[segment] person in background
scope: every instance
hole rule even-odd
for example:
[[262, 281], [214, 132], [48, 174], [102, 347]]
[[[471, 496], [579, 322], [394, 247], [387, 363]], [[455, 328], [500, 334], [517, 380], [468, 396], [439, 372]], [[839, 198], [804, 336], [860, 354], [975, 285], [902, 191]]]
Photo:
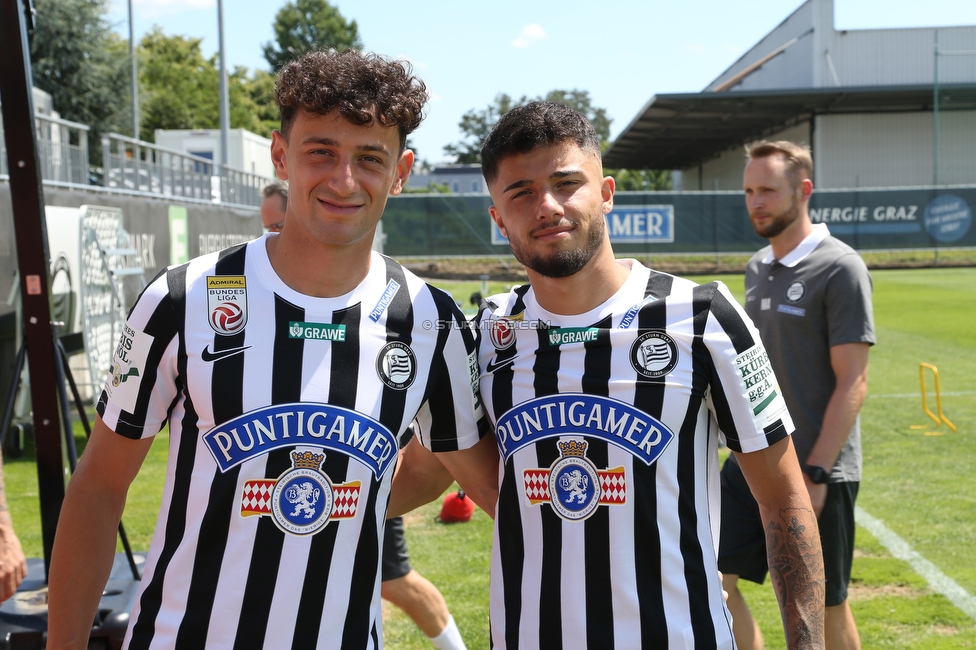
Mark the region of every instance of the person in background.
[[[770, 242], [747, 263], [745, 310], [757, 326], [796, 428], [793, 437], [807, 492], [818, 518], [825, 568], [825, 637], [827, 650], [860, 649], [860, 640], [847, 598], [853, 557], [855, 531], [854, 508], [861, 475], [862, 460], [858, 414], [866, 395], [869, 348], [875, 343], [872, 308], [872, 283], [866, 266], [855, 250], [830, 235], [826, 224], [812, 224], [808, 208], [813, 189], [813, 163], [809, 149], [790, 142], [757, 142], [748, 147], [744, 184], [746, 206], [755, 232]], [[762, 636], [737, 585], [740, 577], [761, 584], [765, 578], [767, 550], [761, 515], [735, 456], [729, 457], [722, 470], [722, 523], [719, 559], [739, 647], [744, 650], [763, 648]]]
[[265, 230], [269, 232], [280, 232], [284, 225], [288, 194], [287, 184], [276, 180], [265, 186], [262, 190], [263, 197], [260, 208], [261, 219]]
[[443, 596], [436, 586], [411, 567], [406, 545], [402, 517], [394, 517], [387, 520], [382, 559], [382, 597], [404, 611], [428, 638], [437, 650], [467, 650], [460, 633]]
[[3, 466], [3, 458], [0, 454], [0, 602], [7, 600], [15, 593], [27, 574], [27, 565], [20, 541], [14, 529], [10, 513], [7, 504], [7, 498], [4, 481]]

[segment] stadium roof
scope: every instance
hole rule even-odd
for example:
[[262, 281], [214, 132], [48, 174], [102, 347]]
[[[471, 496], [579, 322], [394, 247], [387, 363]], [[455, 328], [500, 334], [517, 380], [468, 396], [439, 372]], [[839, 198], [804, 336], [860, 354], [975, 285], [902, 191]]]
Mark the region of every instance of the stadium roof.
[[[604, 154], [604, 166], [611, 168], [646, 169], [688, 169], [716, 157], [724, 151], [806, 121], [819, 114], [931, 111], [934, 103], [933, 87], [929, 85], [914, 86], [882, 86], [817, 88], [751, 91], [709, 92], [689, 94], [669, 94], [654, 96], [639, 114], [616, 139]], [[976, 85], [939, 86], [940, 101], [955, 109], [976, 107]]]

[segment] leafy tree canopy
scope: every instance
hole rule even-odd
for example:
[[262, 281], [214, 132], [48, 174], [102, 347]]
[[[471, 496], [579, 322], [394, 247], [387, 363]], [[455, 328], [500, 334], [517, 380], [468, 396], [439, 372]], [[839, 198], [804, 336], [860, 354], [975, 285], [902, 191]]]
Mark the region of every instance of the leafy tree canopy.
[[[141, 138], [152, 142], [155, 129], [219, 129], [219, 72], [216, 53], [208, 59], [203, 56], [200, 47], [201, 39], [165, 35], [158, 26], [142, 39], [139, 50], [140, 57]], [[273, 79], [268, 73], [257, 73], [250, 78], [246, 67], [237, 67], [228, 77], [228, 88], [231, 128], [243, 128], [267, 137], [277, 124], [277, 109], [271, 99]]]
[[641, 170], [619, 169], [605, 169], [603, 173], [614, 177], [616, 184], [616, 191], [668, 191], [673, 190], [671, 170]]
[[288, 3], [278, 11], [273, 25], [276, 42], [263, 44], [263, 53], [272, 70], [277, 70], [283, 65], [309, 51], [327, 49], [343, 50], [349, 48], [362, 49], [363, 45], [359, 37], [356, 20], [347, 21], [338, 10], [325, 0], [296, 0]]
[[[517, 100], [504, 93], [498, 94], [490, 105], [484, 109], [472, 109], [464, 114], [458, 126], [464, 136], [462, 140], [445, 146], [444, 150], [447, 155], [454, 156], [458, 164], [480, 164], [480, 149], [486, 137], [502, 115], [516, 107], [535, 100], [558, 102], [571, 107], [583, 114], [593, 125], [604, 149], [609, 144], [611, 119], [604, 108], [594, 106], [588, 91], [576, 89], [567, 91], [558, 89], [548, 92], [545, 96], [533, 98], [523, 96]], [[604, 171], [615, 178], [617, 191], [666, 191], [672, 188], [670, 170], [608, 170]]]
[[111, 131], [130, 132], [131, 117], [128, 44], [112, 32], [106, 17], [106, 0], [35, 0], [36, 19], [30, 47], [33, 84], [51, 95], [55, 110], [65, 119], [90, 126], [89, 150], [93, 160], [99, 158], [101, 133]]
[[504, 93], [498, 94], [490, 105], [484, 109], [472, 109], [464, 114], [459, 124], [459, 128], [464, 135], [461, 141], [446, 145], [444, 149], [445, 153], [456, 158], [457, 164], [469, 164], [480, 163], [480, 150], [483, 142], [499, 118], [513, 108], [535, 100], [551, 101], [565, 104], [577, 110], [590, 120], [602, 142], [609, 141], [611, 118], [607, 117], [606, 109], [593, 106], [588, 90], [552, 90], [544, 96], [532, 98], [524, 96], [517, 100]]

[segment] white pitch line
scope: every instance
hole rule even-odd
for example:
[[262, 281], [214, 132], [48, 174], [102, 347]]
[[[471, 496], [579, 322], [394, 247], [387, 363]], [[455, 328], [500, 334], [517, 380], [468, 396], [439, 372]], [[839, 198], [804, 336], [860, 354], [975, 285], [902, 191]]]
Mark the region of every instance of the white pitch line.
[[873, 517], [859, 506], [855, 506], [855, 514], [856, 522], [864, 527], [870, 532], [898, 559], [908, 562], [915, 572], [922, 576], [934, 590], [943, 595], [976, 622], [976, 599], [957, 583], [946, 575], [932, 563], [921, 555], [880, 520]]

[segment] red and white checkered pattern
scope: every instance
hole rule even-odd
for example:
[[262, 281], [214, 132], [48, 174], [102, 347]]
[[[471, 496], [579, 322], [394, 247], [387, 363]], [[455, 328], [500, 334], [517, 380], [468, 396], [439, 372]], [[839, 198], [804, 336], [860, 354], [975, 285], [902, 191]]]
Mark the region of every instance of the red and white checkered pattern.
[[540, 503], [549, 502], [550, 498], [548, 486], [549, 470], [545, 469], [530, 469], [524, 471], [525, 492], [527, 497], [532, 505], [536, 505]]
[[242, 496], [241, 511], [241, 516], [247, 516], [271, 514], [271, 496], [277, 481], [275, 480], [253, 480], [245, 482]]
[[600, 504], [613, 505], [618, 505], [626, 503], [626, 481], [625, 472], [623, 467], [616, 467], [618, 468], [598, 471], [601, 484], [601, 493]]
[[[243, 488], [241, 507], [241, 516], [266, 515], [272, 514], [271, 497], [277, 482], [276, 480], [263, 479], [246, 481]], [[354, 517], [357, 511], [361, 488], [361, 482], [355, 481], [346, 484], [335, 486], [333, 490], [333, 510], [329, 519], [348, 519]]]
[[340, 485], [334, 487], [334, 498], [333, 509], [330, 519], [348, 519], [354, 517], [357, 511], [360, 494], [361, 484], [358, 480], [347, 484]]
[[[603, 505], [620, 505], [626, 503], [626, 479], [624, 467], [618, 467], [613, 469], [597, 471], [601, 485], [601, 495], [599, 503]], [[532, 505], [549, 502], [551, 499], [548, 487], [550, 473], [548, 469], [530, 469], [524, 471], [523, 475], [526, 495]]]

